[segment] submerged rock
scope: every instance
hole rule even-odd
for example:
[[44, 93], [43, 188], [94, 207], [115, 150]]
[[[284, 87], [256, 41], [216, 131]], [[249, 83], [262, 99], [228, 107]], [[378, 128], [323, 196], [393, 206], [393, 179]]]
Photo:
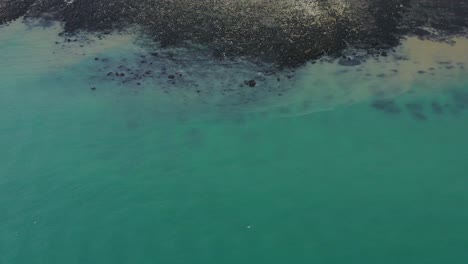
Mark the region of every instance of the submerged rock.
[[258, 83], [254, 80], [247, 80], [249, 81], [245, 81], [245, 84], [249, 86], [250, 87], [255, 87], [257, 84]]
[[348, 57], [347, 58], [343, 58], [339, 59], [338, 63], [341, 65], [346, 66], [356, 66], [361, 64], [361, 62], [360, 60]]

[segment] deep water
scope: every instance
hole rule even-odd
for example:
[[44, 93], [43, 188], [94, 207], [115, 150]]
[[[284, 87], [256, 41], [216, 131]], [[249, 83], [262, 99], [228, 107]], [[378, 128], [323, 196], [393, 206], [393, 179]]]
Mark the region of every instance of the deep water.
[[[468, 89], [466, 39], [457, 39], [454, 45], [410, 39], [388, 58], [370, 59], [361, 66], [345, 67], [331, 61], [308, 65], [289, 76], [287, 72], [261, 77], [253, 65], [241, 62], [228, 66], [198, 66], [195, 59], [185, 67], [155, 58], [154, 67], [138, 64], [146, 50], [133, 44], [131, 36], [109, 36], [101, 40], [89, 36], [88, 41], [69, 42], [58, 37], [54, 28], [37, 28], [15, 23], [0, 30], [0, 263], [280, 263], [466, 263], [468, 239]], [[155, 75], [122, 83], [118, 77], [108, 78], [107, 73], [117, 69], [125, 62], [135, 71], [159, 69]], [[255, 88], [240, 85], [250, 77], [259, 81]], [[166, 75], [184, 73], [174, 81]]]

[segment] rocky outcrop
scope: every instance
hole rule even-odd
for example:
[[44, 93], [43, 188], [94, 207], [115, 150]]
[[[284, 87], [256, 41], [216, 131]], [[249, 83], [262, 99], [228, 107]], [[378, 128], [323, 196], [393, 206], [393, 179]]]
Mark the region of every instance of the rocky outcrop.
[[364, 49], [371, 53], [381, 52], [398, 44], [401, 37], [407, 34], [415, 34], [420, 36], [431, 35], [431, 29], [447, 34], [457, 34], [466, 30], [468, 23], [468, 3], [463, 0], [293, 0], [278, 1], [260, 0], [109, 0], [3, 0], [0, 4], [0, 23], [5, 23], [21, 16], [32, 17], [46, 17], [64, 22], [65, 31], [70, 34], [80, 30], [107, 32], [117, 29], [123, 29], [131, 25], [137, 25], [143, 34], [164, 47], [198, 44], [211, 48], [214, 58], [222, 60], [234, 57], [243, 57], [253, 61], [272, 63], [280, 68], [295, 67], [324, 55], [341, 56], [341, 52], [350, 45]]

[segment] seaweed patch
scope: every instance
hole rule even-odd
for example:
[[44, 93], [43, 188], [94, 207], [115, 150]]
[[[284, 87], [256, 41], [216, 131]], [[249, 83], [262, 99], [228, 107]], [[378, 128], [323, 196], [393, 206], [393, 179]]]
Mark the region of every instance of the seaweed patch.
[[467, 108], [468, 106], [468, 92], [460, 91], [452, 91], [451, 96], [452, 94], [452, 99], [454, 102], [456, 109], [461, 110], [463, 110]]
[[424, 113], [424, 108], [422, 104], [417, 102], [406, 103], [406, 107], [410, 113], [413, 118], [417, 120], [426, 120], [427, 118], [425, 114]]
[[376, 109], [389, 114], [397, 114], [401, 113], [401, 110], [397, 104], [392, 100], [384, 99], [386, 100], [377, 100], [372, 103], [371, 106]]
[[444, 110], [443, 111], [443, 106], [439, 103], [435, 101], [431, 102], [431, 104], [432, 112], [436, 114], [443, 114]]

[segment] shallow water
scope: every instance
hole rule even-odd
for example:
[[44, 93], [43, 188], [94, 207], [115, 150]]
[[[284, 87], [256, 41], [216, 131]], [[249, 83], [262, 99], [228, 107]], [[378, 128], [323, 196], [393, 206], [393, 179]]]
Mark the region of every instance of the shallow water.
[[[29, 28], [19, 23], [0, 29], [0, 107], [0, 263], [385, 263], [463, 263], [468, 261], [468, 191], [468, 138], [468, 89], [466, 39], [457, 39], [454, 45], [409, 39], [387, 58], [371, 59], [357, 67], [346, 67], [326, 62], [305, 66], [288, 78], [282, 72], [266, 78], [254, 88], [238, 86], [246, 79], [258, 77], [255, 66], [242, 62], [226, 66], [216, 65], [202, 57], [203, 68], [193, 60], [182, 66], [159, 59], [153, 60], [156, 68], [165, 63], [169, 71], [181, 70], [184, 79], [174, 84], [163, 74], [124, 83], [117, 77], [107, 78], [107, 72], [114, 71], [123, 61], [138, 71], [138, 61], [147, 50], [132, 43], [132, 36], [116, 35], [102, 39], [88, 36], [90, 43], [68, 42], [56, 36], [59, 28]], [[190, 57], [186, 51], [174, 51]]]

